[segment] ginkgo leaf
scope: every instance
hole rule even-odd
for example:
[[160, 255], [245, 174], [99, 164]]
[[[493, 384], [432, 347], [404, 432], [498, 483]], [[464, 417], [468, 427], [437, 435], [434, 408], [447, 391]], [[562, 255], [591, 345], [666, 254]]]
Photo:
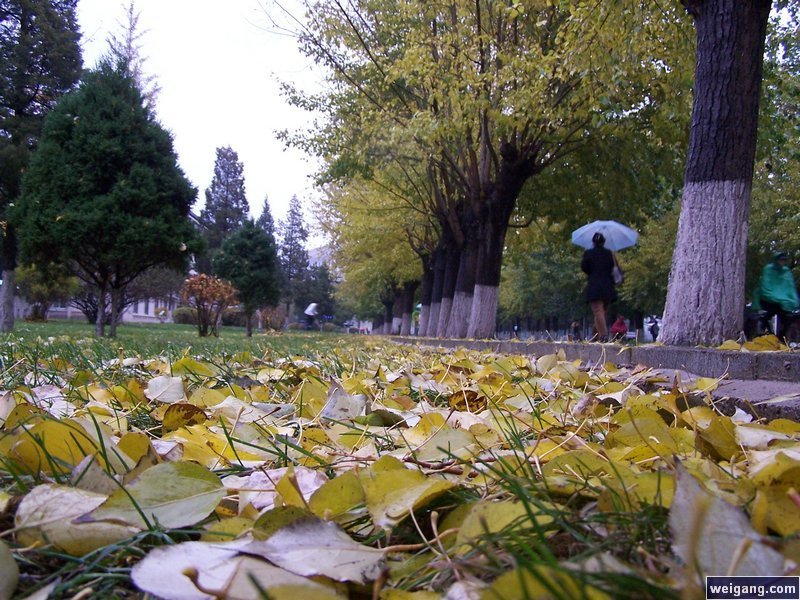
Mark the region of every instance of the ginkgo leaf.
[[182, 379], [179, 377], [174, 377], [163, 375], [150, 380], [144, 392], [148, 399], [159, 402], [169, 404], [176, 402], [185, 402], [186, 398]]
[[335, 524], [315, 517], [308, 517], [292, 522], [273, 533], [265, 541], [256, 541], [244, 548], [244, 552], [258, 555], [283, 568], [299, 575], [310, 576], [323, 575], [335, 580], [362, 583], [376, 579], [384, 569], [384, 553], [356, 542]]
[[50, 543], [60, 549], [73, 555], [80, 556], [102, 547], [125, 539], [138, 532], [139, 528], [128, 525], [102, 521], [98, 522], [74, 523], [73, 520], [92, 510], [104, 502], [108, 496], [74, 488], [51, 484], [44, 484], [34, 488], [23, 499], [15, 514], [15, 525], [18, 530], [17, 539], [21, 544], [30, 544], [35, 542]]
[[190, 462], [159, 464], [143, 472], [137, 480], [111, 495], [102, 505], [83, 517], [76, 520], [77, 523], [105, 520], [129, 524], [144, 528], [157, 524], [169, 528], [190, 526], [207, 517], [216, 507], [225, 495], [225, 489], [217, 476], [201, 466]]
[[56, 421], [48, 419], [24, 430], [18, 437], [18, 441], [13, 447], [10, 456], [33, 472], [40, 472], [50, 474], [67, 474], [88, 455], [98, 452], [99, 448], [98, 444], [78, 422], [73, 420]]
[[343, 389], [341, 385], [334, 381], [329, 388], [325, 404], [320, 413], [320, 417], [332, 420], [345, 420], [352, 419], [363, 414], [367, 407], [366, 397], [362, 395], [350, 395]]
[[0, 599], [9, 599], [11, 598], [19, 580], [19, 569], [13, 556], [6, 544], [0, 540]]
[[192, 404], [179, 402], [169, 405], [164, 415], [162, 422], [162, 427], [165, 432], [173, 431], [184, 426], [198, 424], [205, 422], [207, 418], [205, 412], [198, 407]]
[[424, 505], [453, 487], [455, 485], [447, 480], [426, 477], [423, 473], [407, 469], [399, 460], [390, 456], [385, 456], [359, 475], [364, 492], [366, 504], [374, 523], [377, 527], [390, 528], [406, 517], [414, 509]]
[[348, 471], [327, 482], [313, 493], [308, 502], [310, 510], [319, 517], [327, 519], [332, 519], [345, 514], [364, 503], [365, 497], [363, 489], [358, 477], [353, 471]]
[[680, 462], [677, 466], [677, 485], [670, 513], [670, 526], [673, 536], [673, 544], [676, 554], [683, 562], [689, 571], [700, 577], [719, 573], [757, 575], [772, 575], [783, 572], [784, 559], [777, 551], [763, 544], [741, 509], [730, 504], [704, 490]]
[[215, 375], [215, 371], [210, 363], [199, 361], [187, 356], [186, 355], [172, 364], [172, 371], [173, 375], [181, 376], [182, 375], [190, 375], [204, 377], [210, 377]]

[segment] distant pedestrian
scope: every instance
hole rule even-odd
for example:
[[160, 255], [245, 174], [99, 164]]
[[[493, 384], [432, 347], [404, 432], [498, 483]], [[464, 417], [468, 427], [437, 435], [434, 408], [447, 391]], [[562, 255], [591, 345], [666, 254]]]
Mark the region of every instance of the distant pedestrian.
[[659, 330], [659, 325], [657, 320], [655, 317], [651, 316], [649, 320], [649, 324], [648, 329], [652, 337], [653, 341], [656, 341], [658, 336]]
[[609, 304], [617, 300], [617, 294], [612, 274], [615, 264], [615, 260], [612, 252], [605, 248], [605, 238], [602, 233], [598, 232], [592, 236], [593, 247], [585, 251], [581, 263], [581, 268], [588, 276], [586, 292], [586, 299], [590, 306], [594, 317], [595, 337], [602, 342], [608, 340], [608, 329], [606, 319], [606, 315]]
[[306, 329], [310, 330], [314, 328], [315, 318], [317, 314], [317, 303], [310, 303], [304, 312], [306, 319]]
[[783, 338], [787, 327], [793, 319], [792, 313], [800, 307], [797, 291], [791, 270], [789, 266], [789, 256], [783, 252], [777, 252], [770, 263], [765, 266], [752, 304], [754, 309], [763, 311], [762, 324], [765, 331], [770, 331], [769, 322], [773, 316], [777, 315], [778, 319], [776, 333], [779, 338]]

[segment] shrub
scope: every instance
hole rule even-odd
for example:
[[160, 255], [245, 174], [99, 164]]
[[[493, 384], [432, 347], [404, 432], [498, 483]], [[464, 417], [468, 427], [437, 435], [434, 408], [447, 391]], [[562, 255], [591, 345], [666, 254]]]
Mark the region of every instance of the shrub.
[[182, 324], [197, 325], [197, 313], [196, 309], [186, 306], [182, 306], [173, 310], [172, 317], [173, 322], [177, 324]]
[[223, 311], [222, 316], [222, 325], [227, 326], [246, 327], [247, 323], [247, 318], [244, 312], [241, 308], [230, 308]]
[[223, 310], [238, 304], [237, 291], [227, 281], [205, 274], [198, 274], [187, 279], [182, 287], [181, 294], [183, 301], [191, 304], [197, 310], [197, 323], [199, 336], [218, 335], [217, 325]]

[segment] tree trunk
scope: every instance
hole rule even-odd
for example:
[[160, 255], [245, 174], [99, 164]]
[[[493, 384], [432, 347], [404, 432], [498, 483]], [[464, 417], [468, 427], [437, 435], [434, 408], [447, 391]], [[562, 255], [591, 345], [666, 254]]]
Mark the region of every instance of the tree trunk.
[[433, 272], [433, 281], [431, 295], [431, 306], [426, 328], [420, 332], [420, 335], [431, 337], [436, 337], [443, 291], [446, 255], [446, 250], [443, 242], [440, 242], [435, 252]]
[[[15, 277], [17, 246], [16, 232], [14, 227], [6, 222], [2, 243], [2, 259], [3, 269], [2, 274], [3, 284], [0, 288], [0, 332], [7, 333], [13, 331], [15, 318], [14, 309], [15, 287], [16, 289]], [[14, 192], [19, 190], [12, 190], [12, 198], [16, 196]]]
[[401, 330], [404, 306], [404, 300], [402, 288], [398, 288], [395, 290], [394, 301], [392, 311], [391, 329], [389, 333], [393, 335], [400, 335]]
[[440, 304], [437, 328], [436, 327], [436, 337], [445, 337], [450, 319], [451, 311], [460, 261], [460, 256], [461, 252], [454, 242], [448, 244], [446, 254], [443, 276], [442, 296]]
[[119, 318], [120, 300], [121, 290], [117, 288], [112, 288], [111, 293], [111, 314], [109, 332], [109, 337], [115, 338], [117, 334], [117, 325]]
[[667, 295], [663, 326], [659, 340], [668, 344], [694, 345], [699, 344], [715, 345], [729, 338], [736, 338], [742, 330], [747, 236], [766, 27], [771, 4], [770, 0], [684, 0], [688, 12], [694, 16], [698, 43], [693, 112], [680, 218]]
[[412, 316], [414, 309], [414, 300], [415, 292], [420, 283], [415, 281], [413, 282], [406, 282], [403, 286], [402, 292], [401, 313], [400, 335], [407, 336], [411, 334]]
[[0, 332], [7, 333], [13, 331], [14, 325], [14, 301], [15, 295], [14, 291], [15, 287], [15, 270], [11, 269], [6, 269], [2, 271], [3, 284], [0, 288], [0, 317]]
[[477, 240], [471, 237], [465, 243], [461, 250], [460, 260], [452, 306], [450, 312], [450, 317], [445, 337], [454, 338], [463, 338], [467, 336], [470, 315], [472, 310], [479, 250]]
[[423, 260], [423, 276], [421, 288], [421, 295], [420, 300], [421, 306], [419, 315], [419, 319], [416, 330], [416, 335], [421, 336], [425, 335], [427, 331], [428, 319], [430, 314], [433, 282], [433, 267], [431, 257], [425, 257]]
[[252, 337], [253, 331], [253, 313], [254, 312], [250, 311], [245, 313], [246, 333], [246, 337]]
[[97, 317], [95, 320], [95, 333], [96, 337], [101, 338], [105, 336], [105, 321], [106, 299], [106, 285], [98, 286]]
[[481, 228], [481, 241], [476, 273], [476, 278], [473, 303], [468, 325], [467, 334], [468, 338], [489, 338], [494, 336], [499, 298], [499, 288], [505, 237], [508, 225], [508, 218], [501, 219], [497, 222], [486, 221]]

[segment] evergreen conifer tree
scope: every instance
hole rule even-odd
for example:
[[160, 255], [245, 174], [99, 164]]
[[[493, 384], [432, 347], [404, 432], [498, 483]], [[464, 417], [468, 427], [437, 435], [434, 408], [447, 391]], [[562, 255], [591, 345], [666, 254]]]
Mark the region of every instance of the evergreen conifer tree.
[[[20, 193], [22, 173], [26, 170], [32, 152], [40, 135], [44, 117], [55, 105], [58, 99], [78, 81], [82, 65], [79, 43], [80, 36], [76, 16], [77, 0], [0, 0], [0, 214], [0, 218], [6, 221], [6, 209], [15, 202]], [[0, 289], [0, 330], [9, 332], [13, 327], [14, 270], [16, 266], [17, 245], [15, 227], [6, 225], [2, 233], [2, 277], [4, 285]]]
[[265, 196], [261, 214], [256, 222], [256, 225], [263, 230], [274, 239], [275, 235], [275, 223], [271, 211], [268, 197]]
[[198, 270], [207, 273], [211, 271], [211, 261], [215, 252], [219, 249], [226, 237], [243, 226], [248, 217], [249, 208], [246, 196], [243, 172], [243, 165], [239, 160], [238, 154], [229, 146], [217, 148], [214, 173], [210, 187], [205, 190], [205, 207], [202, 211], [199, 218], [207, 248], [206, 255], [198, 260]]
[[289, 209], [285, 220], [279, 223], [279, 256], [284, 285], [283, 298], [287, 306], [287, 310], [291, 310], [291, 305], [298, 297], [298, 292], [309, 266], [308, 252], [305, 245], [308, 237], [308, 232], [304, 223], [301, 204], [297, 197], [293, 196], [290, 202]]
[[[198, 242], [188, 216], [196, 193], [178, 166], [170, 135], [155, 119], [133, 79], [121, 66], [104, 61], [97, 69], [86, 74], [79, 88], [65, 96], [47, 118], [38, 150], [33, 157], [23, 182], [23, 193], [11, 214], [12, 222], [19, 227], [22, 256], [31, 262], [60, 261], [70, 265], [74, 274], [94, 285], [98, 293], [98, 315], [105, 314], [105, 296], [110, 293], [112, 304], [112, 336], [124, 291], [128, 284], [149, 268], [161, 264], [181, 267]], [[96, 335], [104, 335], [104, 318], [97, 318]]]

